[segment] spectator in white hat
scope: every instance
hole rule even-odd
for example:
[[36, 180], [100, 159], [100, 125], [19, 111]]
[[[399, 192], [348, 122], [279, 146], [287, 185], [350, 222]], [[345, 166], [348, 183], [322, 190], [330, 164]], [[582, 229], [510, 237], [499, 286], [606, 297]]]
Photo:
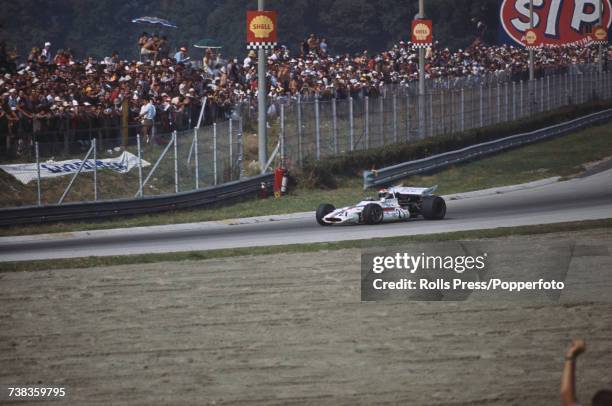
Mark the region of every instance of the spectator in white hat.
[[45, 63], [50, 64], [52, 60], [51, 49], [50, 51], [51, 45], [51, 43], [50, 42], [46, 42], [42, 51], [41, 50], [41, 55]]

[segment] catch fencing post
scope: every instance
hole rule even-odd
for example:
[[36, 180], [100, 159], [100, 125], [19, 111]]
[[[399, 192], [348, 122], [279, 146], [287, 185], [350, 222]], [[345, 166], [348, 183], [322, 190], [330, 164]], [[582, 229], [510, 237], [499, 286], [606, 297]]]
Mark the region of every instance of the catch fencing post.
[[[233, 168], [234, 164], [233, 159], [233, 146], [232, 144], [233, 140], [233, 136], [232, 132], [233, 130], [232, 119], [230, 118], [228, 122], [229, 130], [228, 129], [229, 155], [229, 159], [230, 167], [233, 173]], [[284, 123], [283, 121], [284, 117], [284, 111], [281, 103], [281, 119], [283, 125]], [[234, 179], [229, 179], [232, 180]]]
[[508, 94], [509, 88], [507, 80], [505, 83], [504, 81], [504, 90], [505, 96], [504, 94], [505, 100], [505, 110], [504, 119], [505, 121], [509, 121], [509, 92]]
[[35, 144], [36, 165], [37, 169], [37, 202], [38, 206], [41, 206], [41, 185], [40, 166], [39, 145], [38, 141], [36, 141]]
[[550, 76], [547, 76], [547, 110], [551, 110], [551, 106], [550, 89]]
[[433, 136], [433, 89], [430, 89], [429, 98], [429, 120], [430, 136]]
[[386, 145], [386, 141], [384, 131], [384, 95], [383, 97], [384, 91], [383, 94], [379, 94], [378, 98], [379, 100], [379, 112], [380, 116], [379, 121], [380, 126], [379, 127], [379, 138], [381, 141], [381, 145]]
[[97, 149], [96, 138], [92, 138], [93, 156], [93, 164], [94, 166], [93, 171], [94, 193], [94, 201], [98, 200], [97, 179]]
[[446, 133], [446, 125], [445, 112], [444, 105], [445, 103], [444, 90], [442, 87], [440, 90], [440, 123], [442, 127], [442, 129], [441, 133], [444, 134]]
[[349, 134], [350, 150], [353, 151], [354, 149], [354, 117], [353, 104], [353, 100], [352, 96], [350, 97], [349, 98]]
[[501, 87], [498, 81], [497, 86], [497, 112], [496, 123], [497, 123], [501, 122]]
[[394, 89], [392, 97], [393, 118], [393, 142], [396, 143], [398, 142], [397, 137], [397, 100], [396, 93], [395, 89]]
[[468, 104], [470, 105], [468, 108], [468, 121], [467, 128], [469, 129], [476, 128], [476, 88], [472, 85], [468, 90], [470, 94], [468, 97]]
[[560, 77], [557, 73], [552, 78], [552, 92], [550, 96], [551, 96], [550, 105], [552, 109], [556, 109], [558, 106], [558, 96], [557, 98], [558, 91], [561, 85], [560, 81]]
[[406, 141], [409, 141], [410, 137], [410, 98], [409, 89], [406, 89]]
[[338, 144], [337, 123], [337, 112], [336, 97], [332, 98], [332, 134], [333, 138], [334, 154], [338, 154]]
[[568, 71], [565, 75], [565, 105], [569, 105], [573, 99], [572, 96], [572, 78], [569, 74], [569, 72]]
[[140, 134], [137, 134], [137, 145], [138, 163], [139, 185], [138, 197], [142, 197], [143, 195], [143, 186], [142, 167], [141, 146]]
[[285, 114], [284, 103], [281, 102], [280, 105], [280, 151], [281, 163], [281, 167], [284, 167], [285, 161], [285, 147], [284, 143], [285, 139]]
[[454, 125], [453, 127], [454, 119], [454, 94], [453, 89], [449, 89], [450, 95], [450, 104], [449, 108], [450, 116], [450, 133], [452, 134], [454, 130]]
[[301, 95], [299, 92], [297, 95], [297, 123], [298, 129], [297, 133], [298, 137], [297, 144], [298, 142], [297, 148], [298, 146], [298, 161], [301, 166], [302, 162], [302, 116], [301, 99]]
[[364, 100], [365, 106], [365, 149], [369, 149], [369, 97], [365, 96]]
[[545, 110], [544, 106], [545, 102], [544, 89], [544, 78], [543, 76], [540, 80], [540, 100], [541, 98], [540, 105], [540, 112], [544, 112]]
[[520, 108], [520, 116], [523, 117], [524, 115], [524, 84], [522, 80], [518, 83], [520, 84], [520, 102], [519, 104]]
[[[243, 153], [243, 122], [242, 115], [240, 115], [239, 118], [239, 131], [238, 136], [239, 158], [239, 177], [241, 180], [244, 176]], [[298, 148], [299, 150], [299, 145]]]
[[199, 189], [199, 165], [198, 144], [198, 134], [199, 128], [194, 128], [194, 151], [195, 157], [194, 155], [195, 167], [195, 186], [196, 190]]
[[316, 132], [316, 159], [320, 161], [320, 114], [319, 107], [320, 109], [319, 102], [319, 94], [317, 93], [315, 97], [315, 110]]
[[493, 107], [492, 104], [492, 92], [493, 94], [492, 88], [493, 88], [492, 84], [489, 84], [488, 88], [488, 92], [487, 107], [488, 105], [487, 112], [487, 119], [486, 121], [488, 125], [492, 124], [493, 122], [493, 115], [492, 111]]
[[564, 80], [565, 84], [563, 88], [564, 88], [564, 95], [565, 95], [563, 103], [564, 105], [568, 105], [569, 104], [570, 96], [570, 87], [571, 85], [569, 81], [569, 74], [567, 71], [564, 76]]
[[178, 149], [177, 145], [178, 141], [177, 137], [177, 133], [176, 129], [173, 133], [173, 137], [174, 163], [174, 173], [175, 189], [175, 193], [179, 193], [178, 174]]
[[465, 110], [464, 93], [464, 89], [462, 86], [460, 95], [461, 111], [461, 130], [462, 132], [465, 131]]
[[481, 128], [484, 127], [483, 114], [483, 84], [481, 83], [479, 91], [479, 103], [480, 125]]
[[512, 84], [512, 120], [515, 121], [516, 119], [516, 82], [513, 81]]
[[[213, 179], [214, 185], [217, 185], [218, 181], [217, 168], [217, 126], [216, 122], [214, 123], [213, 124]], [[263, 172], [266, 168], [260, 168]]]
[[557, 108], [562, 106], [563, 104], [563, 96], [562, 98], [564, 87], [564, 75], [560, 73], [557, 77], [557, 85], [555, 88], [555, 107]]

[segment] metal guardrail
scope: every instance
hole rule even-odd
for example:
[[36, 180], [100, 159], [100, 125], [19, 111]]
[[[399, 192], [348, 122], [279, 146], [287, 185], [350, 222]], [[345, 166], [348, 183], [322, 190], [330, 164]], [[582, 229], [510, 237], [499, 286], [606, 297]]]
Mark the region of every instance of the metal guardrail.
[[152, 196], [135, 199], [122, 199], [99, 202], [92, 202], [70, 203], [59, 205], [32, 206], [4, 209], [0, 209], [0, 226], [17, 225], [104, 218], [120, 216], [153, 213], [178, 209], [192, 208], [209, 206], [254, 195], [260, 191], [262, 182], [269, 187], [273, 180], [273, 174], [265, 174], [243, 180], [231, 182], [198, 190], [168, 195]]
[[492, 141], [487, 142], [413, 161], [403, 163], [373, 171], [363, 171], [364, 190], [371, 187], [389, 185], [393, 182], [410, 176], [440, 169], [455, 164], [483, 157], [501, 151], [532, 143], [541, 140], [565, 134], [612, 118], [612, 108], [569, 121], [534, 131], [515, 135]]

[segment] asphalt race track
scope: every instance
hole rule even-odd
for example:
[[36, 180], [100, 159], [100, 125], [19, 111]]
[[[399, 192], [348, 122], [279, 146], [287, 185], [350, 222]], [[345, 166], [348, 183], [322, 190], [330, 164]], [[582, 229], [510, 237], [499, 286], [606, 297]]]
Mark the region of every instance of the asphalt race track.
[[440, 221], [419, 220], [375, 226], [344, 226], [323, 228], [316, 223], [313, 213], [302, 213], [291, 215], [190, 224], [161, 226], [29, 236], [0, 238], [0, 262], [30, 260], [171, 252], [336, 241], [423, 234], [585, 220], [612, 218], [612, 168], [587, 177], [500, 193], [493, 192], [473, 195], [466, 198], [447, 199], [447, 219]]

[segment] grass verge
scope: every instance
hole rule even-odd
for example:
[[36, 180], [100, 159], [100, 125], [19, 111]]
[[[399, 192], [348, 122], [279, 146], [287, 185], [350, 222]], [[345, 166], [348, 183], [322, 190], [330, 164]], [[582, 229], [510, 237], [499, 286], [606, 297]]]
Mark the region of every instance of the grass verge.
[[121, 265], [200, 260], [224, 258], [249, 255], [264, 255], [303, 252], [315, 252], [325, 250], [334, 250], [354, 248], [358, 249], [376, 247], [390, 247], [412, 242], [430, 242], [495, 238], [523, 235], [533, 235], [555, 233], [566, 233], [594, 229], [609, 229], [612, 225], [612, 219], [586, 221], [515, 227], [499, 228], [487, 230], [474, 230], [417, 236], [395, 237], [325, 243], [283, 245], [268, 247], [243, 248], [156, 254], [103, 257], [89, 257], [66, 259], [14, 262], [8, 262], [0, 263], [0, 272], [9, 272], [102, 267]]

